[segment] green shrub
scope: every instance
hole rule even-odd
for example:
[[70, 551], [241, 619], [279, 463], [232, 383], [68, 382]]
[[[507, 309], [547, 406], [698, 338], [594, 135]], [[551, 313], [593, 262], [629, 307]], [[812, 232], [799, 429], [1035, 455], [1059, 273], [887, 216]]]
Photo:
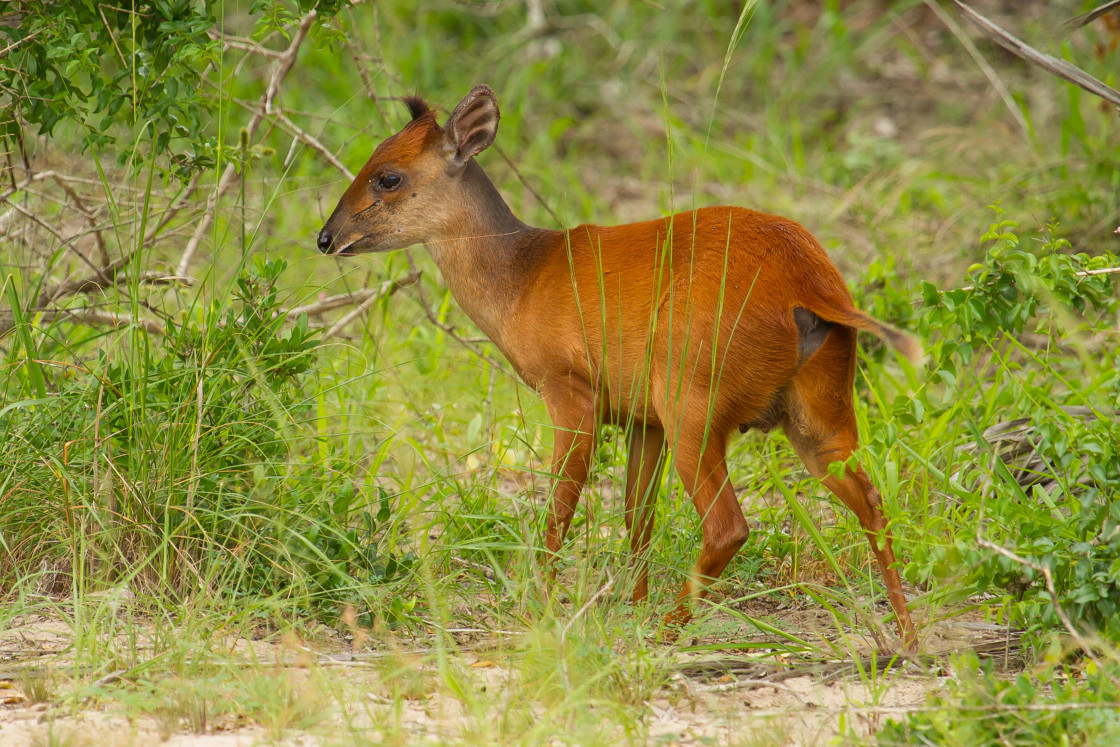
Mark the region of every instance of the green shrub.
[[951, 679], [947, 692], [934, 696], [924, 711], [910, 715], [904, 720], [888, 720], [875, 741], [880, 745], [1018, 745], [1033, 747], [1040, 745], [1084, 746], [1114, 744], [1120, 737], [1120, 688], [1117, 684], [1117, 671], [1100, 671], [1090, 663], [1084, 667], [1047, 665], [1032, 673], [1023, 673], [1010, 680], [995, 674], [990, 658], [981, 666], [974, 655], [957, 662], [953, 669], [960, 677]]
[[5, 545], [4, 581], [10, 588], [43, 583], [39, 568], [56, 569], [48, 585], [61, 592], [73, 582], [101, 584], [128, 582], [179, 595], [205, 590], [208, 578], [222, 576], [233, 593], [305, 597], [316, 604], [360, 601], [366, 587], [398, 577], [410, 562], [378, 544], [393, 511], [389, 494], [364, 485], [357, 465], [338, 460], [325, 463], [304, 457], [313, 422], [303, 384], [316, 362], [317, 333], [304, 317], [289, 325], [279, 307], [275, 285], [285, 266], [282, 261], [257, 261], [238, 280], [231, 303], [214, 302], [168, 328], [166, 336], [152, 338], [139, 329], [103, 347], [88, 369], [68, 368], [50, 384], [52, 396], [19, 401], [0, 413], [0, 458], [7, 467], [4, 481], [10, 496], [0, 509]]
[[[1056, 226], [1049, 226], [1034, 252], [1022, 248], [1013, 223], [999, 216], [983, 239], [995, 242], [983, 263], [973, 266], [967, 287], [945, 292], [925, 283], [921, 327], [930, 344], [932, 378], [916, 403], [906, 405], [908, 420], [931, 419], [937, 411], [955, 411], [975, 441], [952, 460], [959, 466], [944, 482], [953, 499], [952, 515], [959, 530], [946, 546], [919, 545], [907, 574], [925, 581], [963, 570], [975, 593], [994, 593], [1010, 606], [1017, 624], [1048, 627], [1060, 625], [1039, 572], [976, 543], [976, 532], [1034, 564], [1051, 570], [1060, 602], [1074, 619], [1115, 639], [1120, 639], [1117, 601], [1120, 597], [1120, 425], [1114, 416], [1120, 404], [1120, 368], [1112, 335], [1117, 306], [1110, 274], [1097, 272], [1117, 264], [1116, 257], [1068, 253], [1070, 243], [1056, 236]], [[982, 431], [999, 421], [1004, 437]]]

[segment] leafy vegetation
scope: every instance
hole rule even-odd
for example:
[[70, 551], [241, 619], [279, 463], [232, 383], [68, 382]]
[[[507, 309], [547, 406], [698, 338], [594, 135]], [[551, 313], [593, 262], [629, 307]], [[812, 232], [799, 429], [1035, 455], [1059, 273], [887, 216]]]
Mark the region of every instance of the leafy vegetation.
[[1090, 745], [1111, 742], [1120, 732], [1120, 723], [1114, 706], [1120, 696], [1114, 671], [1102, 671], [1091, 665], [1084, 668], [1048, 663], [1035, 672], [1010, 678], [997, 677], [990, 662], [983, 666], [975, 658], [959, 662], [957, 668], [962, 674], [945, 695], [934, 698], [928, 712], [910, 717], [906, 722], [889, 720], [877, 737], [880, 745], [926, 745], [985, 744], [1027, 745], [1048, 744]]
[[[914, 368], [865, 338], [857, 387], [863, 464], [882, 492], [928, 652], [943, 649], [958, 626], [1021, 642], [1019, 673], [966, 653], [943, 665], [951, 683], [913, 713], [857, 722], [843, 738], [887, 744], [1104, 743], [1116, 734], [1120, 580], [1120, 363], [1116, 269], [1120, 264], [1120, 136], [1114, 112], [942, 21], [952, 5], [916, 2], [749, 3], [742, 14], [727, 4], [376, 2], [165, 0], [116, 5], [84, 2], [12, 2], [3, 12], [0, 93], [7, 147], [0, 219], [0, 577], [0, 636], [39, 613], [64, 625], [63, 676], [30, 670], [22, 690], [53, 704], [97, 703], [156, 719], [162, 734], [258, 723], [272, 740], [301, 729], [352, 742], [415, 739], [402, 714], [421, 703], [449, 723], [444, 741], [606, 744], [667, 740], [660, 715], [699, 696], [678, 673], [681, 658], [734, 651], [762, 669], [850, 661], [872, 711], [895, 685], [867, 643], [884, 625], [881, 592], [859, 524], [804, 473], [782, 436], [749, 434], [734, 446], [730, 466], [754, 530], [709, 607], [673, 646], [659, 625], [696, 553], [699, 520], [670, 473], [657, 506], [649, 607], [631, 608], [621, 494], [626, 439], [605, 428], [596, 457], [596, 479], [577, 514], [555, 583], [544, 583], [537, 550], [547, 497], [548, 415], [473, 331], [421, 251], [330, 261], [315, 253], [313, 237], [357, 166], [406, 117], [395, 98], [416, 92], [447, 108], [475, 83], [490, 83], [503, 105], [498, 149], [481, 160], [519, 215], [534, 225], [625, 222], [703, 204], [735, 203], [792, 216], [819, 235], [868, 312], [921, 335], [928, 356]], [[1117, 51], [1108, 25], [1093, 24], [1048, 47], [1115, 86]], [[1069, 9], [1033, 2], [1000, 21], [1044, 46]], [[737, 722], [742, 743], [783, 743], [798, 737], [793, 722]], [[361, 685], [331, 675], [325, 651], [368, 653]], [[318, 666], [309, 680], [281, 673], [281, 660]], [[775, 701], [798, 705], [793, 694], [774, 686]]]

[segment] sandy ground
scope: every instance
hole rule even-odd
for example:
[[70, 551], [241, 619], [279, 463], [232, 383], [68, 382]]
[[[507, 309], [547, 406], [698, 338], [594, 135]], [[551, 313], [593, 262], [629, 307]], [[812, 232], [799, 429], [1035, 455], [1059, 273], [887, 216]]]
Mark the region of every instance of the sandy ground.
[[[73, 670], [73, 631], [64, 621], [34, 616], [18, 620], [0, 635], [0, 746], [15, 747], [38, 745], [153, 745], [233, 747], [262, 744], [307, 745], [361, 743], [475, 743], [473, 735], [507, 717], [503, 710], [519, 695], [516, 665], [476, 640], [467, 645], [454, 664], [467, 686], [488, 695], [471, 703], [438, 686], [434, 676], [418, 679], [419, 684], [404, 691], [386, 681], [381, 652], [315, 654], [298, 641], [230, 640], [228, 651], [295, 692], [316, 690], [313, 725], [303, 728], [240, 715], [213, 718], [201, 724], [176, 715], [159, 717], [142, 708], [125, 706], [118, 697], [93, 698], [78, 704], [62, 696]], [[674, 654], [676, 674], [635, 709], [644, 712], [643, 735], [619, 734], [620, 741], [664, 745], [734, 744], [817, 745], [837, 736], [842, 716], [849, 732], [873, 733], [883, 721], [924, 703], [928, 695], [945, 684], [944, 657], [937, 653], [970, 648], [996, 654], [999, 663], [1007, 632], [966, 615], [926, 628], [923, 652], [936, 655], [871, 677], [853, 672], [854, 658], [816, 661], [751, 658], [733, 650]], [[805, 630], [821, 612], [808, 607], [778, 612], [793, 629]], [[110, 673], [99, 683], [108, 689], [130, 687], [130, 678]], [[35, 684], [45, 671], [54, 684], [52, 693]], [[574, 744], [570, 735], [557, 734], [552, 744]], [[1007, 664], [1019, 666], [1013, 649]], [[774, 609], [751, 609], [756, 613], [776, 614]]]

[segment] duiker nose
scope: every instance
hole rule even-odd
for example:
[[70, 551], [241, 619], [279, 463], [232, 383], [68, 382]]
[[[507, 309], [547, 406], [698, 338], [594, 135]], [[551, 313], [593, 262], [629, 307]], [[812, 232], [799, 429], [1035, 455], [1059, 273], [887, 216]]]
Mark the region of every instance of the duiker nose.
[[319, 233], [317, 239], [317, 248], [323, 253], [329, 253], [334, 239], [325, 226]]

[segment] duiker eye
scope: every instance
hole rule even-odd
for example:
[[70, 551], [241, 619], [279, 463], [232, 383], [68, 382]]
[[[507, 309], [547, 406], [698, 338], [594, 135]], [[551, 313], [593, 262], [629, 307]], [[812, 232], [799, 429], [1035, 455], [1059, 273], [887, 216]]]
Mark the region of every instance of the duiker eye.
[[378, 182], [379, 187], [385, 190], [392, 190], [397, 188], [402, 182], [402, 178], [400, 175], [392, 173], [386, 173], [381, 176]]

